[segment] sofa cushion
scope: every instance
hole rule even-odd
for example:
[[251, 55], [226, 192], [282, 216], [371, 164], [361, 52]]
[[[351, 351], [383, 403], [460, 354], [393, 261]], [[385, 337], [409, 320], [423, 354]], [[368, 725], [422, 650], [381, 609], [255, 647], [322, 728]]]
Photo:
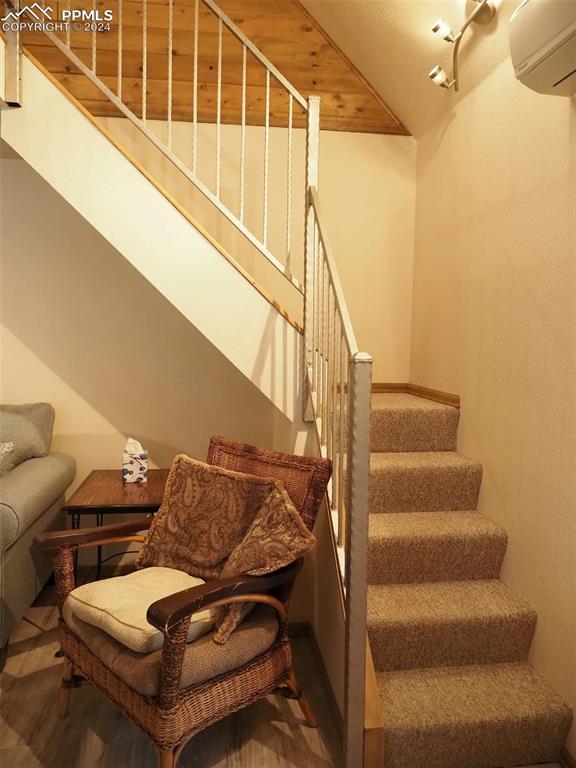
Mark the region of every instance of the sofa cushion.
[[5, 475], [15, 467], [14, 452], [15, 445], [13, 441], [6, 442], [0, 442], [0, 477]]
[[[85, 584], [75, 589], [69, 594], [67, 601], [74, 614], [83, 621], [99, 628], [135, 652], [149, 653], [163, 647], [163, 634], [147, 621], [146, 614], [149, 606], [155, 601], [180, 591], [203, 585], [205, 581], [178, 570], [164, 567], [150, 567], [123, 576], [106, 579]], [[193, 614], [188, 635], [188, 643], [209, 631], [214, 624], [211, 610], [204, 610]]]
[[0, 551], [5, 550], [27, 530], [66, 490], [74, 478], [75, 472], [75, 463], [72, 457], [62, 453], [52, 452], [48, 456], [30, 459], [17, 466], [9, 473], [0, 479]]
[[[258, 606], [239, 626], [224, 646], [214, 643], [212, 631], [186, 646], [180, 682], [180, 687], [184, 689], [194, 686], [244, 665], [269, 649], [275, 641], [279, 626], [275, 611], [267, 606]], [[67, 599], [63, 607], [63, 618], [66, 624], [105, 665], [119, 678], [143, 696], [158, 696], [160, 687], [160, 667], [162, 651], [158, 650], [148, 654], [136, 653], [114, 639], [103, 631], [80, 620], [73, 613]]]
[[0, 405], [0, 438], [2, 442], [13, 441], [15, 445], [13, 459], [16, 466], [29, 458], [45, 456], [50, 449], [51, 444], [55, 413], [53, 407], [47, 403], [35, 403], [19, 405]]

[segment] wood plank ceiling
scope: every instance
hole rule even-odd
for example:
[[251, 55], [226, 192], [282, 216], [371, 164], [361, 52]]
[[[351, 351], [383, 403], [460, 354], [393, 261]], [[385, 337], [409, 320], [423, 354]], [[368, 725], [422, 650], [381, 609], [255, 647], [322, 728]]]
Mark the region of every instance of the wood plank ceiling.
[[[221, 8], [304, 96], [315, 94], [321, 96], [321, 128], [329, 130], [408, 135], [408, 131], [349, 61], [296, 0], [218, 0]], [[173, 75], [172, 116], [174, 120], [191, 121], [193, 117], [194, 78], [194, 0], [173, 0], [173, 28], [172, 57]], [[166, 119], [168, 98], [168, 0], [147, 0], [147, 99], [147, 118]], [[112, 103], [39, 31], [24, 34], [24, 46], [95, 116], [119, 114]], [[143, 0], [124, 0], [122, 4], [122, 99], [139, 117], [142, 113], [143, 39]], [[200, 1], [198, 61], [198, 121], [215, 123], [218, 85], [218, 20], [204, 4]], [[236, 124], [240, 123], [242, 94], [242, 44], [224, 26], [222, 39], [221, 122]], [[97, 0], [96, 8], [113, 10], [114, 20], [111, 31], [96, 34], [96, 72], [115, 94], [118, 87], [118, 0]], [[265, 70], [249, 52], [247, 58], [247, 124], [263, 125], [265, 108]], [[286, 126], [288, 118], [288, 99], [286, 91], [272, 78], [270, 96], [270, 125]], [[92, 59], [92, 36], [88, 31], [71, 32], [71, 44], [75, 53], [89, 66]], [[292, 125], [302, 127], [306, 124], [303, 111], [295, 104]], [[92, 9], [92, 2], [80, 1], [71, 3], [73, 8]], [[69, 6], [66, 1], [55, 4], [61, 8]]]

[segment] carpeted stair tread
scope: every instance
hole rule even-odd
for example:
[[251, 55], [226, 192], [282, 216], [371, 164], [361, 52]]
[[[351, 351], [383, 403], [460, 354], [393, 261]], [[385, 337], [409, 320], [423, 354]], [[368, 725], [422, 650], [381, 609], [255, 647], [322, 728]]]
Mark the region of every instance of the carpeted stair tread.
[[405, 393], [379, 393], [372, 395], [371, 428], [371, 451], [384, 452], [428, 451], [456, 451], [456, 444], [459, 415], [458, 409]]
[[571, 722], [571, 712], [549, 685], [525, 663], [423, 669], [377, 674], [383, 710], [386, 768], [497, 768], [551, 762], [558, 759]]
[[471, 581], [412, 584], [377, 584], [368, 586], [368, 630], [375, 667], [380, 670], [420, 668], [447, 665], [478, 664], [519, 661], [527, 658], [536, 623], [536, 613], [524, 600], [499, 580]]
[[482, 475], [482, 465], [478, 462], [454, 452], [389, 452], [385, 453], [371, 453], [370, 462], [369, 512], [410, 512], [433, 511], [472, 510], [476, 508]]
[[507, 536], [502, 528], [483, 514], [466, 511], [438, 511], [440, 512], [386, 513], [370, 515], [369, 532], [368, 583], [388, 583], [431, 582], [472, 579], [492, 579], [498, 577], [506, 548]]

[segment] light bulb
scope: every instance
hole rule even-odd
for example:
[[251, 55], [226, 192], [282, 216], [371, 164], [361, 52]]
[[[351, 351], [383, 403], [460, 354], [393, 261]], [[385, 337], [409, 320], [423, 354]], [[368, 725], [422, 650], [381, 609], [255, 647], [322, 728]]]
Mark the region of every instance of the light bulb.
[[430, 71], [428, 75], [431, 80], [437, 85], [441, 87], [449, 87], [447, 83], [448, 78], [445, 72], [441, 66], [437, 65]]
[[452, 30], [450, 26], [443, 17], [437, 19], [432, 28], [433, 33], [438, 37], [450, 42], [454, 42], [454, 35]]

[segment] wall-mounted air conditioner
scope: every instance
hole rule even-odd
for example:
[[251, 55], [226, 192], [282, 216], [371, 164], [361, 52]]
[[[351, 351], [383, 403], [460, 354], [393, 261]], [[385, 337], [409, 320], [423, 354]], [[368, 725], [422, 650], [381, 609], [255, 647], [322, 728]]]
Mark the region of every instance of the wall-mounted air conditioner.
[[509, 34], [511, 55], [516, 77], [523, 84], [539, 93], [569, 96], [576, 94], [576, 0], [524, 0], [515, 11], [509, 21]]

